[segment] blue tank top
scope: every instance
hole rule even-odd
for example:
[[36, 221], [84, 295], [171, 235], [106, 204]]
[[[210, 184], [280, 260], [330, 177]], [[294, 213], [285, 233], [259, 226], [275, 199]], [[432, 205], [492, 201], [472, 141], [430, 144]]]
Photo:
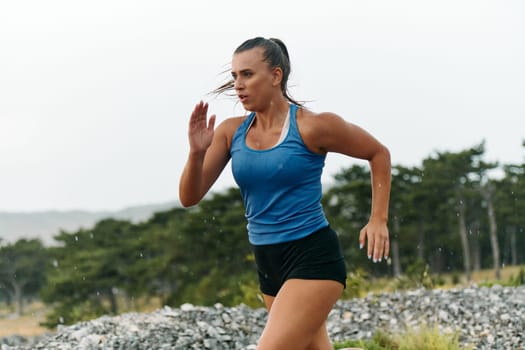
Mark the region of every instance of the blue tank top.
[[282, 142], [272, 148], [263, 150], [250, 149], [245, 142], [247, 132], [256, 114], [252, 112], [239, 126], [233, 136], [231, 147], [232, 170], [234, 178], [240, 189], [245, 206], [249, 239], [250, 243], [257, 245], [281, 243], [302, 238], [328, 225], [327, 221], [320, 202], [322, 194], [321, 175], [325, 160], [325, 155], [316, 154], [307, 149], [298, 131], [296, 120], [297, 105], [290, 105], [290, 123], [288, 133]]

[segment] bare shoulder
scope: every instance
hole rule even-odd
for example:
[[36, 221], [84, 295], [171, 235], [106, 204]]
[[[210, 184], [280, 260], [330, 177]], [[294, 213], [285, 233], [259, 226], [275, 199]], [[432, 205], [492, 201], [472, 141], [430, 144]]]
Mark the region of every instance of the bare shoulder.
[[231, 130], [235, 131], [238, 127], [246, 118], [246, 116], [237, 116], [233, 117], [230, 117], [226, 119], [220, 123], [218, 128], [221, 128], [225, 130]]
[[305, 108], [300, 108], [297, 112], [297, 120], [300, 127], [317, 129], [319, 128], [328, 129], [333, 127], [337, 127], [341, 123], [345, 123], [345, 121], [342, 117], [335, 113], [331, 112], [316, 112], [309, 110]]
[[308, 148], [314, 152], [319, 153], [335, 152], [362, 159], [366, 159], [370, 160], [375, 154], [388, 152], [388, 150], [376, 139], [369, 133], [358, 125], [348, 122], [339, 115], [329, 112], [315, 113], [302, 109], [297, 115], [297, 124], [303, 141]]
[[221, 137], [225, 140], [228, 145], [230, 145], [234, 134], [237, 129], [240, 125], [246, 118], [246, 116], [237, 116], [235, 117], [230, 117], [221, 122], [217, 127], [215, 131], [216, 136]]
[[347, 123], [341, 116], [331, 112], [323, 112], [317, 113], [304, 108], [300, 108], [297, 113], [297, 125], [302, 138], [308, 148], [314, 152], [319, 153], [326, 153], [327, 150], [325, 146], [330, 139], [337, 133], [348, 128], [351, 124]]

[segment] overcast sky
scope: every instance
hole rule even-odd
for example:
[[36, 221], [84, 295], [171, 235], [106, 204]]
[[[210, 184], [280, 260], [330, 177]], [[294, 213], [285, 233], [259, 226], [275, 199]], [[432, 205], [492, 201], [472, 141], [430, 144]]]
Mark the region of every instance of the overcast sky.
[[[187, 154], [187, 121], [192, 108], [201, 99], [210, 101], [210, 109], [220, 120], [244, 113], [234, 99], [216, 99], [206, 94], [229, 76], [220, 73], [228, 68], [233, 50], [244, 40], [256, 36], [279, 37], [287, 44], [292, 60], [291, 93], [296, 99], [312, 101], [306, 105], [315, 111], [332, 111], [368, 130], [391, 149], [393, 164], [415, 166], [435, 151], [459, 151], [486, 141], [486, 159], [509, 163], [522, 163], [525, 157], [521, 143], [525, 136], [525, 6], [523, 1], [446, 0], [316, 1], [161, 1], [0, 1], [0, 211], [120, 209], [128, 206], [177, 200], [178, 182]], [[328, 183], [336, 171], [360, 161], [329, 155], [322, 182]], [[234, 184], [229, 166], [214, 187], [217, 192]]]

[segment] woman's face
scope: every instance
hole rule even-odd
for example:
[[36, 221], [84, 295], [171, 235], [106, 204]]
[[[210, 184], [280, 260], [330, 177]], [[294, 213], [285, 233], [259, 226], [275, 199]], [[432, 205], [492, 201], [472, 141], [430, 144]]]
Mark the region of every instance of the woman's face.
[[276, 69], [270, 69], [269, 65], [263, 61], [263, 49], [259, 48], [255, 48], [234, 54], [232, 61], [232, 69], [231, 73], [234, 81], [234, 87], [240, 101], [246, 110], [255, 111], [265, 108], [271, 100], [276, 88], [279, 89], [280, 80], [278, 81], [278, 77], [276, 73]]

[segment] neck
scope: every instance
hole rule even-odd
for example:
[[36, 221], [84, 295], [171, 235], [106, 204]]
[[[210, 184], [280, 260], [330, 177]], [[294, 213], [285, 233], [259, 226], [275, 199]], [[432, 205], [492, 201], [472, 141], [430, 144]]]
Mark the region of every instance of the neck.
[[272, 100], [266, 108], [256, 112], [256, 121], [262, 129], [269, 129], [275, 126], [281, 126], [285, 119], [287, 115], [289, 108], [289, 104], [284, 98], [276, 102]]

